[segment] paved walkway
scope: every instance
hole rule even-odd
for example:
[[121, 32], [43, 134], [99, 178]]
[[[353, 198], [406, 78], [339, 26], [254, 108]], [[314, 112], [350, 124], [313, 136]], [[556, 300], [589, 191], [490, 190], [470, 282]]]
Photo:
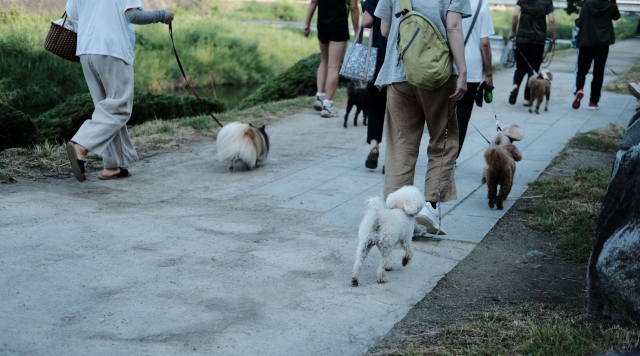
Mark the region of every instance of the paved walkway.
[[[82, 185], [73, 179], [32, 181], [0, 186], [0, 355], [315, 355], [361, 355], [476, 246], [506, 211], [489, 210], [485, 197], [487, 188], [479, 183], [486, 143], [471, 126], [456, 172], [459, 200], [445, 205], [447, 235], [440, 239], [426, 239], [415, 242], [416, 255], [409, 267], [401, 267], [401, 250], [395, 250], [388, 284], [376, 284], [374, 276], [379, 254], [374, 252], [366, 262], [359, 288], [352, 287], [349, 280], [357, 242], [357, 231], [367, 197], [382, 194], [383, 174], [363, 168], [367, 151], [365, 126], [342, 128], [342, 118], [322, 119], [310, 111], [282, 119], [268, 127], [273, 147], [268, 162], [257, 170], [228, 173], [226, 164], [215, 161], [215, 143], [207, 142], [179, 151], [150, 156], [133, 167], [134, 176], [128, 180], [103, 182], [93, 177]], [[574, 134], [614, 123], [626, 124], [633, 112], [634, 100], [630, 95], [603, 94], [600, 111], [570, 110], [572, 71], [565, 68], [571, 57], [553, 62], [554, 78], [550, 111], [531, 115], [518, 103], [515, 107], [506, 104], [512, 70], [496, 74], [495, 108], [502, 126], [515, 122], [523, 128], [526, 138], [518, 144], [525, 158], [518, 165], [514, 188], [505, 206], [507, 210]], [[617, 71], [622, 72], [640, 57], [640, 39], [614, 45], [610, 53], [611, 63], [624, 58]], [[495, 133], [492, 108], [487, 105], [474, 111], [473, 123], [487, 136]], [[426, 167], [425, 156], [419, 159], [416, 185], [421, 187]]]

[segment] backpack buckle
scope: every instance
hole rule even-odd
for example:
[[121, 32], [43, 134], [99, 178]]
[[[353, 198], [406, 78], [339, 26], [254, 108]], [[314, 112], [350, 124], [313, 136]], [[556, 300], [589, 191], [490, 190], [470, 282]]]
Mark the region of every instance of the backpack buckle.
[[401, 18], [400, 17], [405, 15], [410, 11], [406, 9], [404, 9], [400, 12], [395, 14], [396, 19], [397, 18]]

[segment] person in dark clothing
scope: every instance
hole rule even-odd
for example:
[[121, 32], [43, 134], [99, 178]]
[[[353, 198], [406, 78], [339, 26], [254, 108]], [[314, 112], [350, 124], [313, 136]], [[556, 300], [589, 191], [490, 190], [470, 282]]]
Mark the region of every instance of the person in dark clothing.
[[620, 14], [615, 1], [601, 0], [588, 0], [582, 6], [579, 17], [575, 21], [576, 27], [580, 28], [576, 44], [579, 49], [576, 66], [576, 72], [574, 86], [574, 100], [571, 106], [577, 110], [580, 106], [580, 101], [584, 95], [583, 90], [586, 76], [589, 71], [592, 62], [594, 63], [593, 76], [591, 84], [590, 100], [588, 108], [592, 110], [598, 109], [598, 103], [600, 98], [604, 75], [605, 65], [608, 55], [610, 45], [615, 43], [615, 35], [612, 21], [620, 19]]
[[[386, 106], [386, 86], [381, 90], [375, 87], [374, 83], [370, 83], [366, 86], [369, 94], [369, 107], [367, 137], [367, 143], [370, 144], [370, 152], [365, 162], [365, 166], [370, 169], [377, 168], [379, 153], [379, 144], [382, 139]], [[373, 15], [379, 0], [368, 0], [363, 3], [364, 14], [361, 25], [365, 28], [372, 28], [370, 38], [373, 38], [372, 46], [377, 48], [376, 68], [374, 78], [374, 82], [384, 62], [387, 44], [387, 38], [382, 36], [381, 31], [381, 19]]]
[[[509, 33], [509, 40], [516, 36], [516, 69], [513, 80], [513, 88], [509, 97], [509, 103], [513, 105], [516, 103], [518, 91], [525, 74], [527, 74], [529, 79], [533, 74], [538, 72], [543, 58], [544, 47], [546, 39], [546, 22], [545, 17], [547, 17], [553, 35], [552, 42], [555, 42], [558, 36], [553, 12], [554, 8], [552, 0], [518, 0], [514, 12], [512, 19], [512, 28]], [[530, 94], [529, 88], [525, 85], [524, 97], [525, 101], [524, 106], [530, 106], [529, 100]]]

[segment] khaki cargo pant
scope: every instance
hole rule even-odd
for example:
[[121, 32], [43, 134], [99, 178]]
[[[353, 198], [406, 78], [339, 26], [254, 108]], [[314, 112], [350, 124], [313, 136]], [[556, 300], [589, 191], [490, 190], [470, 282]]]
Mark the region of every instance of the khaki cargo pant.
[[456, 77], [452, 76], [447, 83], [440, 88], [432, 91], [418, 88], [406, 82], [391, 84], [387, 90], [387, 104], [385, 122], [386, 148], [385, 165], [384, 200], [391, 193], [404, 186], [414, 184], [415, 168], [419, 153], [420, 144], [426, 122], [429, 135], [429, 145], [427, 149], [428, 163], [424, 187], [425, 200], [429, 202], [438, 202], [438, 188], [440, 179], [440, 201], [444, 202], [457, 199], [454, 170], [458, 146], [458, 127], [454, 101], [448, 98], [455, 91]]

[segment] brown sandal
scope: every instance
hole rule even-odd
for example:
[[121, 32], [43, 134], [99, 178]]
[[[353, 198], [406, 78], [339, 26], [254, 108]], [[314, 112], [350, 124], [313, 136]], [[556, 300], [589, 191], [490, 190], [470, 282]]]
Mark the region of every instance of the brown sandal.
[[66, 150], [70, 163], [71, 168], [75, 177], [79, 182], [83, 182], [87, 179], [86, 174], [85, 165], [86, 161], [78, 159], [77, 154], [75, 150], [75, 144], [72, 142], [67, 142], [66, 146]]
[[101, 174], [97, 177], [101, 180], [109, 180], [113, 179], [126, 178], [131, 176], [131, 173], [125, 168], [119, 167], [120, 171], [118, 174], [110, 176], [105, 176]]
[[365, 167], [370, 169], [374, 169], [377, 168], [377, 163], [379, 155], [379, 149], [377, 145], [376, 147], [372, 148], [365, 162]]

